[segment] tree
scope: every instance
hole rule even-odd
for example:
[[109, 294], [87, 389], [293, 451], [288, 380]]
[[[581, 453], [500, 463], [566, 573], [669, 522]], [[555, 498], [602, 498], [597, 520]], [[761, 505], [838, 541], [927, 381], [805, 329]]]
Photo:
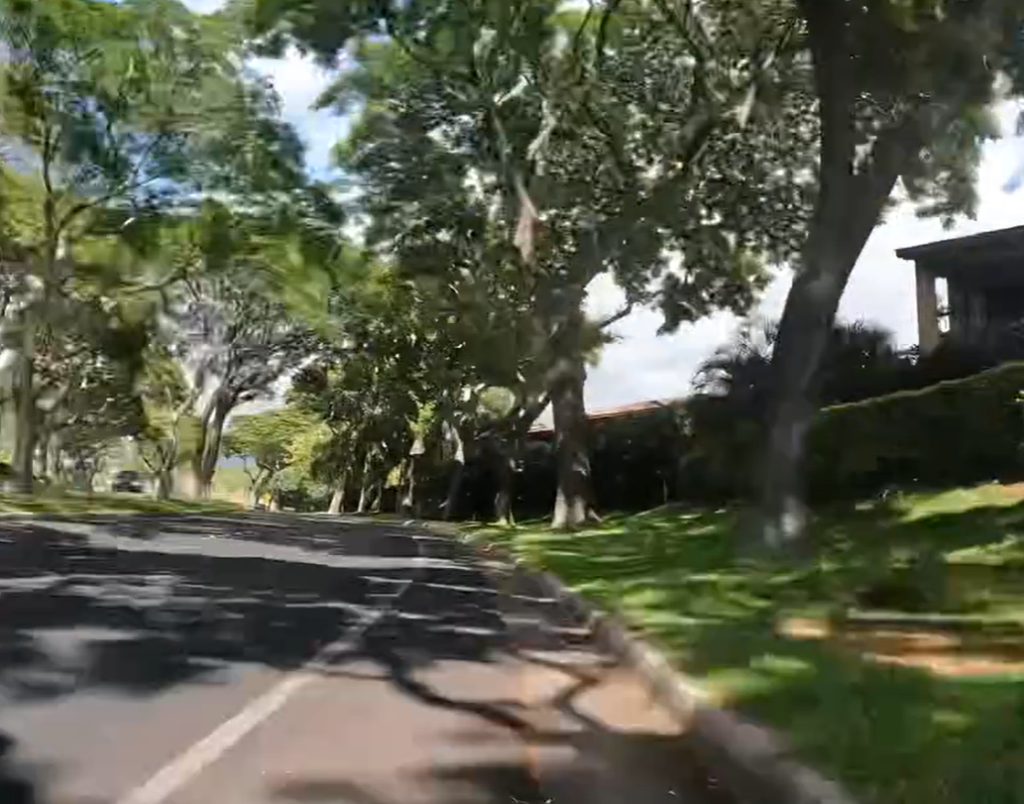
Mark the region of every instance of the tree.
[[205, 205], [200, 217], [190, 223], [177, 247], [199, 266], [180, 286], [172, 306], [173, 336], [181, 360], [191, 374], [190, 383], [199, 405], [200, 436], [192, 464], [200, 495], [208, 495], [219, 456], [222, 431], [231, 412], [240, 404], [271, 394], [275, 383], [307, 357], [313, 346], [310, 332], [282, 300], [285, 283], [302, 284], [306, 279], [301, 265], [289, 274], [280, 273], [286, 262], [280, 254], [289, 248], [292, 223], [277, 216], [255, 215], [245, 211], [235, 212], [212, 202]]
[[[355, 96], [366, 100], [366, 110], [344, 154], [346, 170], [359, 175], [368, 191], [363, 201], [375, 224], [369, 240], [397, 256], [400, 264], [433, 274], [452, 266], [441, 287], [460, 282], [472, 263], [505, 266], [520, 277], [538, 338], [546, 350], [539, 397], [553, 402], [559, 457], [559, 492], [553, 524], [572, 527], [587, 516], [589, 467], [584, 438], [584, 356], [598, 330], [620, 320], [635, 304], [658, 302], [673, 327], [721, 307], [744, 310], [765, 278], [763, 258], [789, 256], [807, 202], [797, 177], [809, 159], [802, 128], [761, 115], [755, 100], [759, 81], [786, 55], [791, 29], [775, 12], [741, 14], [731, 7], [702, 30], [703, 48], [665, 32], [690, 24], [664, 5], [615, 4], [603, 13], [555, 14], [555, 4], [522, 2], [498, 7], [466, 0], [424, 20], [422, 6], [384, 3], [359, 16], [355, 5], [331, 17], [326, 4], [304, 5], [303, 14], [321, 12], [338, 26], [334, 47], [361, 25], [387, 25], [389, 43], [371, 41], [355, 53], [362, 70], [346, 73], [326, 99], [343, 106]], [[612, 274], [627, 294], [625, 309], [601, 322], [588, 322], [582, 310], [589, 283], [603, 272]], [[328, 56], [327, 33], [321, 29], [304, 42]], [[306, 30], [285, 3], [277, 6], [293, 33]], [[277, 36], [268, 7], [258, 6], [257, 21]], [[780, 147], [782, 132], [798, 139]], [[741, 37], [720, 33], [736, 27]]]
[[140, 386], [146, 422], [137, 436], [140, 457], [155, 478], [154, 493], [157, 499], [168, 500], [173, 490], [173, 474], [175, 469], [184, 462], [191, 460], [194, 455], [198, 441], [199, 421], [190, 414], [195, 402], [195, 391], [188, 385], [182, 368], [166, 348], [155, 347], [146, 357], [144, 372]]
[[318, 463], [321, 472], [329, 469], [339, 502], [346, 484], [358, 476], [361, 488], [358, 512], [364, 512], [390, 472], [406, 458], [413, 439], [413, 426], [420, 414], [421, 400], [432, 398], [426, 384], [432, 361], [425, 356], [435, 354], [425, 320], [417, 315], [415, 290], [386, 267], [372, 261], [361, 266], [366, 272], [359, 283], [353, 283], [349, 273], [331, 295], [343, 333], [337, 341], [324, 344], [317, 357], [296, 374], [291, 391], [293, 403], [318, 417], [329, 426], [332, 435], [324, 443]]
[[946, 222], [975, 208], [974, 180], [983, 142], [997, 134], [988, 109], [1003, 91], [1019, 92], [1024, 76], [1020, 33], [1024, 9], [1015, 2], [939, 2], [798, 0], [794, 6], [802, 24], [800, 43], [811, 70], [798, 100], [791, 94], [780, 96], [780, 108], [802, 102], [809, 91], [816, 100], [819, 153], [814, 211], [804, 237], [772, 360], [774, 397], [762, 474], [763, 541], [776, 546], [800, 537], [806, 521], [800, 474], [805, 436], [815, 410], [821, 365], [838, 305], [851, 272], [867, 240], [888, 205], [897, 181], [923, 214], [939, 216]]
[[49, 3], [5, 0], [0, 5], [0, 47], [6, 55], [0, 64], [0, 139], [18, 159], [15, 168], [20, 177], [31, 177], [36, 205], [27, 228], [17, 233], [22, 249], [24, 278], [9, 309], [7, 348], [12, 357], [17, 423], [15, 465], [23, 489], [30, 489], [37, 441], [35, 399], [38, 344], [62, 337], [55, 330], [82, 264], [93, 249], [114, 241], [137, 245], [147, 221], [188, 210], [205, 194], [275, 190], [277, 181], [301, 153], [297, 139], [274, 120], [274, 98], [243, 74], [232, 30], [225, 20], [197, 17], [174, 0], [131, 0], [117, 4], [72, 0]]
[[[142, 356], [147, 340], [145, 325], [112, 322], [98, 310], [79, 305], [77, 325], [50, 329], [36, 344], [36, 375], [32, 398], [35, 415], [35, 429], [39, 436], [38, 465], [41, 474], [59, 473], [64, 455], [69, 455], [77, 465], [94, 464], [90, 456], [94, 449], [105, 452], [103, 446], [137, 434], [143, 423], [143, 407], [136, 390], [136, 379], [142, 367]], [[91, 317], [95, 328], [91, 331], [82, 325]]]
[[234, 417], [228, 431], [224, 436], [224, 455], [242, 459], [245, 472], [249, 478], [252, 503], [256, 504], [273, 482], [293, 461], [293, 445], [297, 437], [316, 424], [309, 415], [288, 407], [264, 413]]

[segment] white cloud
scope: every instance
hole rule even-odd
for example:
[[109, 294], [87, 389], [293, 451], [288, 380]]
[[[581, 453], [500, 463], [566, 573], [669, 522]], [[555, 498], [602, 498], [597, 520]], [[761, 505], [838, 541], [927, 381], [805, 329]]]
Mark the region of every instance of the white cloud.
[[[311, 108], [319, 96], [331, 81], [331, 75], [316, 65], [314, 61], [292, 49], [282, 59], [254, 59], [250, 64], [257, 72], [270, 80], [281, 97], [283, 105], [283, 117], [297, 130], [307, 146], [307, 165], [313, 175], [322, 179], [330, 170], [330, 152], [335, 143], [344, 137], [349, 128], [349, 120], [335, 115], [328, 111], [315, 111]], [[215, 11], [224, 4], [224, 0], [185, 0], [185, 5], [195, 12], [208, 13]]]
[[224, 0], [184, 0], [184, 5], [194, 12], [206, 14], [211, 13], [217, 10], [224, 4]]
[[[896, 248], [1024, 224], [1024, 189], [1010, 194], [1008, 184], [1024, 166], [1024, 137], [1008, 137], [986, 145], [978, 183], [980, 202], [976, 220], [963, 220], [946, 232], [938, 221], [917, 219], [912, 208], [902, 205], [893, 210], [886, 221], [873, 232], [857, 264], [840, 305], [840, 316], [849, 320], [864, 319], [890, 328], [901, 345], [913, 345], [917, 339], [913, 264], [896, 258]], [[590, 369], [586, 391], [587, 407], [597, 409], [640, 401], [685, 396], [689, 390], [692, 377], [701, 362], [731, 336], [739, 322], [732, 315], [720, 314], [683, 328], [673, 335], [657, 336], [661, 316], [647, 309], [633, 313], [614, 328], [621, 340], [605, 348], [599, 365]], [[754, 314], [775, 318], [781, 314], [791, 277], [786, 273], [778, 277], [768, 289]], [[590, 308], [595, 315], [614, 310], [621, 297], [610, 281], [602, 276], [591, 289]], [[1020, 106], [1006, 103], [998, 112], [1005, 131], [1011, 133]]]
[[352, 120], [347, 117], [340, 117], [329, 110], [316, 111], [311, 108], [320, 95], [331, 84], [332, 74], [316, 65], [313, 59], [305, 57], [292, 48], [283, 59], [254, 59], [251, 66], [258, 72], [269, 79], [283, 100], [283, 117], [295, 127], [307, 145], [307, 164], [312, 175], [322, 178], [330, 171], [330, 154], [333, 146], [347, 134]]

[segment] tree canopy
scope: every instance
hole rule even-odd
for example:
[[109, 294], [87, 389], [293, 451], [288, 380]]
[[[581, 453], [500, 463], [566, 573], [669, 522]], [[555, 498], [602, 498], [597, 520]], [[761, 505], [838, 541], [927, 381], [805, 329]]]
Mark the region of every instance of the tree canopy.
[[[444, 511], [455, 512], [467, 461], [493, 480], [495, 515], [508, 521], [531, 428], [548, 405], [554, 418], [554, 526], [574, 527], [598, 515], [585, 398], [588, 369], [623, 319], [642, 306], [660, 311], [666, 333], [723, 309], [744, 316], [778, 267], [794, 270], [793, 288], [767, 354], [719, 355], [722, 370], [756, 371], [767, 452], [762, 462], [763, 540], [779, 545], [802, 530], [801, 443], [816, 404], [865, 391], [847, 384], [862, 364], [901, 360], [872, 332], [834, 329], [835, 309], [862, 246], [898, 191], [921, 211], [947, 221], [972, 210], [979, 148], [994, 133], [991, 102], [1020, 91], [1022, 11], [1014, 1], [786, 0], [590, 0], [444, 0], [233, 0], [215, 14], [195, 15], [177, 1], [0, 0], [0, 145], [1, 383], [15, 414], [15, 470], [24, 489], [81, 444], [133, 439], [165, 496], [181, 463], [191, 463], [198, 493], [208, 494], [224, 450], [255, 459], [260, 435], [278, 451], [258, 469], [296, 488], [332, 489], [339, 508], [349, 486], [359, 489], [362, 509], [394, 491], [411, 511], [439, 465], [449, 475]], [[351, 117], [350, 131], [333, 151], [340, 181], [320, 184], [306, 175], [302, 142], [284, 121], [274, 88], [249, 67], [252, 55], [280, 55], [292, 48], [314, 56], [335, 75], [317, 105]], [[617, 287], [623, 306], [600, 319], [590, 313], [590, 294], [597, 280]], [[223, 432], [240, 405], [259, 400], [277, 406], [288, 387], [285, 411], [241, 420], [226, 443]], [[296, 444], [277, 438], [296, 415], [306, 423]]]

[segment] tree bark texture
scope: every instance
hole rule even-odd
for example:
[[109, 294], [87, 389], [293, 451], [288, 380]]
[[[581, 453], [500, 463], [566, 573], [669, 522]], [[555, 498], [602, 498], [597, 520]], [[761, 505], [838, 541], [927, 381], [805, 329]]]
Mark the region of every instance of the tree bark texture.
[[818, 408], [818, 387], [821, 363], [835, 320], [838, 306], [852, 270], [891, 193], [896, 178], [895, 171], [880, 179], [881, 185], [868, 192], [844, 169], [833, 169], [838, 175], [822, 179], [822, 189], [803, 255], [785, 305], [772, 358], [771, 375], [772, 405], [770, 409], [765, 456], [761, 471], [762, 541], [773, 549], [802, 537], [807, 519], [803, 479], [803, 463], [806, 435]]
[[587, 447], [587, 421], [583, 394], [586, 374], [582, 345], [582, 338], [585, 319], [583, 310], [584, 288], [579, 288], [568, 292], [563, 302], [565, 306], [553, 345], [557, 355], [549, 383], [554, 422], [557, 482], [555, 506], [552, 519], [552, 528], [573, 529], [583, 524], [587, 519], [589, 503], [591, 469]]
[[845, 276], [819, 269], [815, 271], [806, 270], [795, 277], [786, 305], [772, 363], [776, 391], [767, 434], [767, 447], [762, 473], [763, 540], [769, 547], [776, 548], [799, 538], [803, 534], [807, 518], [802, 478], [803, 458], [806, 434], [816, 412], [816, 377], [845, 281]]
[[200, 442], [195, 463], [196, 471], [197, 491], [201, 498], [206, 499], [210, 498], [213, 477], [215, 473], [220, 454], [220, 449], [224, 426], [228, 415], [234, 405], [232, 398], [221, 391], [217, 391], [208, 403], [203, 415], [200, 436]]
[[848, 278], [910, 157], [921, 147], [917, 116], [912, 110], [875, 135], [869, 154], [862, 154], [854, 108], [861, 90], [851, 69], [855, 45], [850, 40], [849, 14], [853, 13], [847, 4], [797, 0], [807, 24], [821, 124], [819, 186], [814, 212], [792, 287], [785, 306], [772, 359], [771, 392], [766, 451], [761, 471], [761, 540], [773, 548], [802, 537], [806, 522], [802, 477], [805, 437], [817, 409], [817, 385], [821, 360]]
[[583, 397], [584, 386], [582, 360], [577, 373], [560, 381], [552, 390], [552, 402], [555, 428], [557, 485], [552, 527], [570, 529], [578, 527], [586, 521], [589, 501], [591, 468], [586, 443], [586, 415]]
[[327, 513], [336, 514], [340, 514], [344, 511], [347, 480], [347, 475], [343, 474], [336, 487], [333, 493]]

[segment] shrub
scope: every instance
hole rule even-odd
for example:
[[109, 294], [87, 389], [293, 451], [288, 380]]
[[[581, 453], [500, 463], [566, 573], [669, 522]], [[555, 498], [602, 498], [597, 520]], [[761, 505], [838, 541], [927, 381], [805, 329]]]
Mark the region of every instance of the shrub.
[[1024, 430], [1024, 420], [1018, 396], [1024, 386], [1024, 362], [1013, 362], [961, 380], [946, 381], [920, 390], [901, 392], [823, 410], [810, 431], [808, 455], [808, 485], [813, 496], [823, 498], [860, 495], [894, 485], [945, 486], [1016, 476], [1020, 469], [1020, 446]]

